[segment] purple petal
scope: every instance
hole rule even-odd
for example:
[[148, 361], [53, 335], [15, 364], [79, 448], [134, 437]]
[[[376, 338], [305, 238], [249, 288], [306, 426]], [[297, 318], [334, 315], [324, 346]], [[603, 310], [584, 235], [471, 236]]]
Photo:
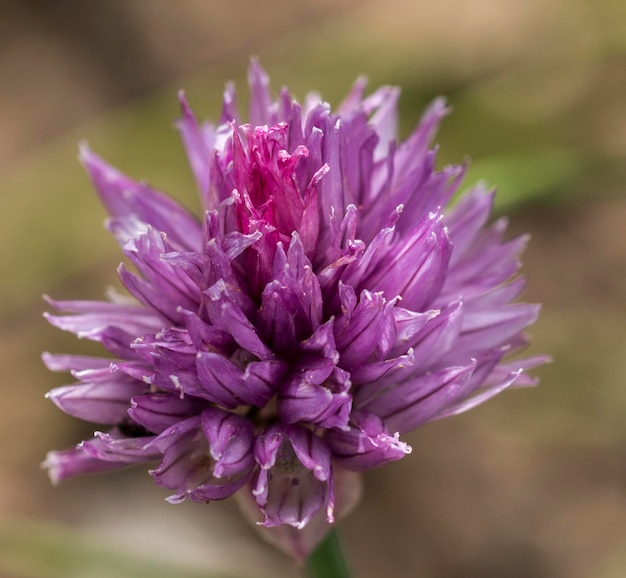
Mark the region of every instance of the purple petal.
[[174, 395], [164, 392], [134, 396], [127, 414], [136, 422], [151, 432], [159, 434], [179, 422], [198, 414], [207, 405], [203, 401], [187, 396], [182, 398], [178, 395]]
[[321, 481], [326, 481], [330, 479], [332, 475], [331, 468], [331, 455], [324, 441], [308, 429], [297, 426], [288, 427], [287, 433], [295, 453], [300, 463], [313, 472], [314, 477]]
[[267, 470], [275, 464], [278, 452], [285, 438], [286, 427], [281, 424], [274, 424], [259, 434], [256, 439], [254, 449], [255, 460], [262, 470]]
[[382, 361], [376, 361], [364, 364], [351, 370], [350, 375], [353, 384], [358, 390], [358, 386], [374, 383], [384, 379], [385, 380], [391, 379], [397, 372], [414, 366], [414, 354], [412, 349], [409, 349], [407, 354]]
[[210, 162], [212, 151], [215, 145], [215, 129], [210, 125], [200, 126], [185, 99], [184, 92], [179, 91], [179, 100], [183, 116], [176, 124], [180, 132], [191, 167], [206, 207], [217, 206], [218, 200], [210, 198]]
[[429, 320], [423, 328], [415, 334], [409, 344], [413, 349], [413, 368], [414, 372], [423, 371], [434, 366], [456, 345], [463, 321], [463, 305], [461, 301], [451, 303], [436, 316]]
[[405, 239], [393, 244], [384, 255], [379, 257], [380, 262], [374, 271], [361, 281], [361, 285], [385, 292], [388, 299], [400, 294], [405, 308], [417, 311], [429, 306], [437, 296], [445, 280], [451, 248], [441, 217], [431, 212]]
[[370, 124], [374, 127], [379, 139], [378, 144], [374, 152], [374, 161], [383, 158], [388, 154], [390, 143], [395, 140], [397, 136], [398, 114], [397, 105], [401, 91], [396, 87], [383, 87], [368, 97], [364, 103], [364, 107], [366, 111], [370, 103], [375, 106], [376, 110], [370, 120]]
[[109, 369], [112, 363], [111, 359], [97, 357], [63, 354], [53, 354], [45, 351], [42, 355], [42, 359], [46, 367], [51, 371], [68, 371], [73, 370], [78, 372], [95, 369]]
[[470, 313], [493, 310], [505, 306], [518, 297], [523, 292], [526, 287], [526, 280], [522, 277], [518, 277], [509, 283], [494, 288], [482, 294], [468, 300], [465, 305], [465, 310]]
[[204, 430], [209, 430], [213, 441], [217, 441], [218, 445], [223, 442], [219, 438], [225, 434], [218, 427], [216, 431], [209, 422], [216, 417], [218, 410], [211, 410], [211, 414], [194, 417], [178, 423], [162, 432], [153, 443], [163, 454], [163, 459], [157, 469], [150, 471], [158, 485], [178, 492], [167, 499], [171, 503], [179, 503], [187, 498], [201, 502], [228, 498], [245, 484], [250, 474], [245, 463], [241, 462], [242, 469], [231, 475], [220, 477], [215, 476], [214, 470], [216, 462], [211, 453], [210, 443]]
[[262, 341], [258, 335], [255, 327], [246, 316], [242, 309], [231, 299], [228, 289], [223, 282], [218, 282], [206, 292], [210, 300], [210, 307], [209, 314], [214, 326], [231, 334], [234, 340], [244, 349], [261, 359], [265, 360], [274, 359], [274, 354]]
[[109, 165], [83, 145], [80, 150], [80, 158], [96, 188], [104, 205], [113, 217], [127, 217], [131, 215], [160, 231], [166, 234], [171, 242], [186, 250], [198, 250], [202, 247], [201, 229], [197, 220], [173, 200], [146, 185], [133, 181]]
[[320, 223], [320, 233], [318, 241], [318, 251], [324, 251], [324, 248], [332, 243], [332, 234], [330, 226], [330, 220], [333, 215], [340, 223], [343, 219], [345, 207], [351, 204], [351, 200], [347, 197], [341, 172], [341, 140], [340, 127], [328, 118], [323, 116], [324, 132], [323, 157], [330, 168], [325, 177], [319, 183], [318, 188]]
[[143, 319], [135, 317], [100, 314], [83, 314], [68, 316], [55, 316], [45, 313], [44, 316], [49, 323], [63, 330], [73, 332], [80, 338], [86, 338], [102, 343], [107, 350], [117, 357], [123, 359], [132, 359], [137, 356], [131, 346], [136, 335], [157, 330], [163, 326], [156, 317], [148, 316]]
[[[368, 121], [367, 116], [363, 111], [342, 119], [341, 146], [340, 152], [341, 164], [344, 182], [345, 205], [352, 203], [361, 206], [370, 198], [371, 179], [374, 161], [374, 152], [380, 144], [379, 136]], [[386, 148], [390, 142], [386, 141], [382, 144], [382, 148]], [[329, 162], [330, 167], [334, 166]]]
[[346, 115], [358, 109], [361, 105], [365, 89], [368, 83], [367, 77], [361, 75], [355, 82], [351, 90], [337, 108], [337, 113], [340, 115]]
[[544, 355], [539, 355], [531, 357], [520, 359], [498, 364], [490, 373], [484, 384], [486, 386], [491, 386], [506, 380], [508, 375], [516, 373], [521, 369], [522, 373], [518, 376], [513, 385], [517, 388], [522, 387], [534, 386], [538, 384], [538, 379], [523, 372], [541, 365], [547, 364], [552, 362], [552, 357]]
[[342, 466], [351, 470], [362, 471], [380, 466], [400, 459], [412, 451], [409, 445], [399, 440], [398, 434], [390, 435], [387, 430], [384, 423], [377, 415], [361, 411], [353, 412], [350, 429], [346, 431], [331, 430], [325, 438], [329, 445], [333, 454], [333, 458]]
[[356, 297], [352, 288], [342, 284], [340, 291], [344, 316], [335, 322], [335, 341], [340, 354], [340, 365], [347, 369], [356, 368], [368, 361], [373, 355], [379, 359], [387, 354], [396, 340], [395, 326], [392, 311], [395, 301], [386, 301], [381, 293], [371, 293], [366, 290], [362, 290], [358, 304], [354, 304]]
[[334, 366], [331, 360], [325, 358], [311, 359], [306, 363], [301, 363], [291, 376], [280, 388], [277, 401], [277, 411], [283, 422], [290, 424], [301, 422], [313, 424], [318, 427], [331, 428], [346, 428], [352, 404], [352, 398], [349, 392], [351, 384], [348, 373]]
[[124, 305], [103, 301], [58, 301], [47, 298], [48, 303], [57, 310], [75, 314], [71, 315], [55, 316], [44, 312], [44, 317], [53, 325], [63, 330], [73, 332], [80, 338], [100, 340], [107, 330], [113, 328], [119, 329], [131, 335], [140, 335], [151, 330], [158, 331], [162, 326], [162, 319], [140, 306]]
[[307, 524], [317, 511], [326, 505], [326, 518], [331, 523], [333, 519], [334, 499], [332, 489], [332, 475], [330, 461], [330, 451], [326, 443], [309, 430], [298, 426], [293, 426], [286, 431], [276, 428], [269, 432], [271, 445], [267, 445], [267, 440], [257, 441], [255, 448], [255, 454], [261, 467], [254, 481], [253, 493], [265, 516], [264, 526], [269, 527], [285, 524], [301, 529]]
[[253, 437], [253, 430], [251, 422], [243, 416], [223, 412], [214, 408], [208, 408], [201, 413], [201, 421], [202, 429], [209, 443], [211, 456], [215, 461], [212, 474], [217, 478], [233, 476], [250, 470], [254, 462], [252, 451]]
[[270, 115], [271, 97], [269, 91], [269, 77], [260, 65], [257, 59], [253, 58], [249, 67], [248, 74], [248, 81], [251, 91], [249, 110], [249, 117], [250, 123], [254, 126], [258, 126], [270, 124]]
[[118, 270], [121, 281], [130, 293], [146, 306], [155, 310], [176, 324], [180, 323], [179, 307], [192, 310], [197, 309], [201, 299], [201, 292], [178, 267], [173, 265], [163, 258], [171, 248], [164, 238], [151, 227], [145, 233], [128, 242], [123, 249], [125, 253], [140, 272], [141, 277], [132, 274], [122, 264]]
[[463, 396], [467, 385], [476, 365], [473, 363], [464, 367], [454, 367], [432, 374], [425, 375], [399, 385], [395, 388], [383, 393], [380, 397], [365, 406], [365, 408], [383, 417], [385, 423], [389, 431], [408, 432], [422, 425]]
[[449, 110], [444, 99], [437, 97], [424, 113], [418, 125], [410, 137], [399, 146], [397, 154], [395, 158], [396, 162], [396, 171], [399, 177], [403, 176], [404, 172], [411, 169], [409, 168], [414, 165], [416, 159], [423, 157], [426, 153], [428, 147], [435, 135], [441, 120], [448, 114]]
[[[235, 495], [245, 516], [259, 531], [259, 536], [298, 561], [302, 563], [333, 527], [328, 523], [326, 512], [321, 507], [305, 527], [300, 529], [288, 525], [274, 526], [269, 528], [262, 526], [263, 516], [253, 496], [248, 492], [240, 492]], [[336, 519], [342, 519], [352, 512], [358, 503], [363, 493], [361, 474], [349, 471], [337, 466], [333, 466], [333, 484], [335, 499], [334, 515]]]
[[45, 313], [44, 316], [48, 322], [60, 329], [74, 333], [79, 337], [99, 341], [112, 329], [118, 329], [131, 336], [141, 335], [146, 332], [158, 330], [164, 325], [157, 317], [147, 314], [143, 317], [124, 315], [97, 313], [89, 313], [66, 316], [56, 316]]
[[267, 284], [262, 295], [262, 301], [258, 319], [258, 324], [266, 341], [273, 345], [273, 349], [285, 355], [293, 352], [298, 342], [307, 337], [318, 328], [322, 319], [322, 298], [318, 281], [305, 254], [299, 238], [295, 234], [286, 255], [280, 244], [277, 249], [274, 266], [274, 279]]
[[180, 312], [183, 318], [184, 323], [194, 347], [198, 350], [202, 350], [206, 349], [231, 354], [235, 349], [235, 342], [230, 334], [223, 330], [217, 328], [204, 322], [197, 314], [187, 310], [181, 309]]
[[445, 218], [445, 223], [449, 231], [450, 238], [455, 248], [450, 262], [453, 266], [462, 261], [482, 227], [486, 224], [492, 209], [495, 193], [492, 191], [488, 192], [483, 184], [479, 184], [461, 198], [458, 203]]
[[235, 88], [233, 82], [227, 82], [223, 95], [223, 104], [222, 113], [220, 119], [220, 124], [229, 123], [234, 121], [239, 123], [239, 115], [237, 107], [237, 97]]
[[60, 451], [54, 451], [48, 452], [45, 460], [42, 464], [42, 468], [47, 469], [52, 483], [56, 485], [61, 482], [74, 477], [84, 475], [104, 473], [110, 471], [118, 470], [129, 466], [130, 464], [124, 461], [105, 461], [92, 457], [79, 447]]
[[152, 444], [155, 439], [155, 436], [125, 437], [118, 429], [114, 429], [107, 433], [101, 432], [95, 432], [93, 439], [81, 442], [78, 447], [89, 455], [100, 460], [116, 462], [125, 462], [130, 464], [154, 461], [160, 458], [160, 452]]
[[450, 270], [441, 294], [435, 304], [445, 301], [450, 296], [461, 296], [465, 299], [470, 299], [489, 291], [498, 285], [507, 281], [516, 273], [520, 265], [518, 258], [528, 241], [528, 236], [521, 236], [504, 243], [500, 242], [506, 226], [506, 222], [501, 220], [497, 222], [489, 229], [482, 231], [480, 237], [470, 249], [465, 258]]
[[191, 395], [197, 395], [230, 409], [234, 409], [238, 406], [251, 404], [262, 407], [268, 402], [279, 386], [286, 369], [284, 362], [272, 360], [249, 363], [244, 370], [232, 361], [219, 354], [208, 352], [198, 352], [196, 359], [196, 367], [200, 388]]
[[300, 343], [300, 348], [302, 352], [314, 352], [333, 361], [336, 366], [339, 360], [339, 352], [337, 351], [334, 336], [334, 324], [335, 320], [332, 317], [329, 321], [319, 326], [315, 332], [308, 338]]
[[445, 358], [446, 362], [454, 362], [451, 360], [461, 360], [473, 354], [502, 346], [508, 343], [526, 327], [534, 322], [538, 317], [540, 306], [525, 304], [515, 304], [480, 312], [464, 314], [461, 334], [455, 344], [454, 348]]
[[64, 412], [80, 419], [102, 424], [117, 424], [126, 417], [131, 397], [142, 393], [146, 386], [141, 382], [131, 383], [120, 381], [113, 381], [102, 383], [86, 383], [60, 387], [52, 390], [45, 396]]
[[463, 413], [483, 403], [513, 385], [522, 373], [523, 369], [519, 369], [511, 373], [501, 382], [484, 389], [479, 393], [470, 397], [466, 397], [460, 401], [450, 405], [429, 420], [432, 421]]
[[396, 332], [396, 340], [393, 347], [387, 355], [393, 356], [401, 354], [407, 351], [411, 347], [415, 346], [423, 337], [423, 331], [430, 322], [441, 314], [441, 310], [430, 310], [422, 313], [411, 311], [402, 307], [396, 306], [393, 310]]

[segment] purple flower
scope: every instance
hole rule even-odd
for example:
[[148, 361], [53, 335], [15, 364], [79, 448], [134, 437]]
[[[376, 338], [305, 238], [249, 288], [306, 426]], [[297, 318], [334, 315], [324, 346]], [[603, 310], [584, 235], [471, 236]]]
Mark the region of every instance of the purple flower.
[[[78, 475], [112, 470], [141, 462], [159, 462], [151, 471], [156, 483], [172, 491], [169, 502], [219, 500], [237, 493], [266, 527], [289, 525], [287, 550], [304, 557], [335, 517], [335, 497], [349, 495], [356, 473], [400, 459], [412, 450], [399, 436], [429, 422], [466, 411], [511, 386], [535, 384], [524, 371], [545, 361], [545, 357], [506, 360], [528, 343], [522, 331], [537, 318], [538, 306], [512, 302], [524, 289], [524, 280], [516, 275], [526, 236], [504, 241], [505, 220], [488, 223], [494, 195], [479, 184], [447, 208], [463, 177], [464, 166], [436, 167], [436, 150], [429, 147], [447, 107], [436, 99], [406, 142], [396, 142], [397, 89], [385, 87], [364, 98], [365, 81], [359, 80], [336, 112], [313, 95], [300, 106], [284, 88], [273, 101], [265, 72], [253, 60], [249, 73], [251, 96], [249, 124], [241, 124], [232, 86], [227, 87], [219, 125], [198, 123], [181, 92], [179, 128], [206, 212], [198, 218], [149, 185], [129, 179], [84, 147], [80, 157], [111, 217], [107, 223], [135, 272], [121, 264], [118, 275], [133, 299], [114, 294], [105, 302], [48, 300], [61, 315], [46, 315], [52, 325], [103, 344], [114, 359], [44, 353], [44, 362], [53, 371], [70, 371], [78, 383], [53, 390], [47, 395], [63, 412], [107, 427], [73, 449], [49, 454], [45, 463], [54, 482]], [[337, 507], [346, 509], [355, 499], [340, 498]], [[313, 520], [314, 537], [301, 531]]]

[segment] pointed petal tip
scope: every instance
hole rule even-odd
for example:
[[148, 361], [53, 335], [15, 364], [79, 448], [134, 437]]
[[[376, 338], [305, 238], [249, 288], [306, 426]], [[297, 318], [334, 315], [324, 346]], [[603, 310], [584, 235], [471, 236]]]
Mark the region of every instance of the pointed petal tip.
[[186, 494], [176, 494], [169, 496], [164, 499], [167, 503], [173, 505], [177, 505], [183, 502], [187, 499], [188, 495]]
[[259, 56], [255, 54], [252, 54], [250, 58], [249, 66], [249, 70], [253, 69], [257, 70], [259, 69], [263, 70], [261, 65]]
[[368, 83], [369, 83], [369, 79], [368, 75], [363, 73], [358, 76], [354, 84], [354, 86], [365, 89]]
[[40, 468], [47, 471], [48, 476], [52, 485], [54, 486], [58, 486], [62, 480], [62, 476], [60, 475], [59, 468], [55, 465], [53, 456], [51, 455], [56, 452], [48, 452], [45, 459], [40, 464]]
[[109, 164], [101, 157], [91, 150], [86, 141], [81, 141], [79, 144], [78, 160], [87, 172], [92, 180], [98, 176], [106, 180], [112, 180], [120, 174], [113, 166]]
[[81, 164], [88, 163], [90, 158], [93, 154], [86, 140], [80, 140], [78, 147], [78, 159]]
[[79, 145], [79, 153], [78, 157], [79, 161], [87, 172], [90, 178], [96, 186], [97, 191], [99, 188], [97, 184], [99, 180], [103, 183], [112, 183], [116, 181], [120, 178], [121, 174], [118, 170], [108, 163], [101, 157], [92, 151], [88, 145], [84, 142]]
[[264, 85], [269, 85], [269, 76], [265, 70], [260, 63], [258, 56], [254, 55], [250, 59], [250, 63], [248, 69], [248, 77], [250, 84], [255, 83], [260, 81]]
[[[47, 294], [42, 294], [42, 298], [45, 303], [56, 311], [58, 312], [63, 310], [63, 306], [61, 301], [53, 298]], [[49, 314], [48, 312], [43, 312], [43, 316], [47, 319]]]
[[446, 98], [442, 96], [437, 96], [433, 101], [426, 111], [433, 112], [439, 115], [444, 116], [450, 114], [453, 110], [451, 105], [448, 102]]
[[177, 94], [179, 104], [184, 117], [188, 118], [193, 117], [193, 113], [189, 104], [188, 103], [184, 89], [180, 89]]
[[[64, 398], [69, 394], [71, 399], [72, 388], [75, 386], [61, 386], [53, 389], [49, 391], [45, 394], [45, 399], [50, 401], [59, 409], [68, 415], [72, 415], [71, 409], [68, 410], [68, 404], [64, 403]], [[70, 398], [70, 405], [72, 401]]]
[[[549, 355], [537, 355], [519, 360], [518, 370], [523, 371], [527, 371], [538, 367], [542, 365], [554, 363], [553, 357]], [[516, 364], [516, 362], [511, 362], [509, 365], [513, 368]]]

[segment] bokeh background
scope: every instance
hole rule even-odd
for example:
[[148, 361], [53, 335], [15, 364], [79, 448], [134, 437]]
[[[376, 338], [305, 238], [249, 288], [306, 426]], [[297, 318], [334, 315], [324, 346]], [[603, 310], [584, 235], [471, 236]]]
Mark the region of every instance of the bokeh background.
[[217, 117], [224, 81], [233, 79], [245, 95], [245, 72], [250, 54], [257, 54], [278, 88], [285, 83], [300, 97], [314, 89], [336, 105], [358, 74], [367, 73], [373, 87], [385, 82], [402, 86], [402, 133], [406, 135], [430, 99], [445, 94], [454, 109], [438, 136], [442, 163], [473, 159], [467, 183], [482, 177], [499, 187], [498, 210], [511, 216], [511, 235], [530, 230], [533, 238], [524, 260], [529, 287], [524, 299], [545, 304], [540, 322], [533, 329], [533, 351], [553, 354], [555, 362], [539, 371], [543, 384], [537, 389], [512, 391], [466, 415], [432, 424], [408, 437], [415, 451], [407, 459], [365, 477], [365, 499], [341, 528], [357, 575], [438, 578], [622, 578], [626, 573], [626, 3], [619, 0], [384, 0], [222, 1], [200, 0], [4, 0], [0, 7], [0, 361], [2, 376], [0, 415], [0, 577], [5, 578], [89, 578], [239, 576], [300, 577], [287, 559], [264, 544], [240, 517], [234, 503], [169, 506], [144, 470], [73, 481], [53, 489], [39, 465], [48, 449], [66, 447], [91, 434], [91, 427], [60, 414], [43, 396], [51, 387], [69, 382], [67, 376], [48, 374], [40, 362], [40, 351], [93, 351], [90, 345], [45, 325], [41, 293], [61, 298], [102, 298], [121, 256], [101, 224], [105, 215], [76, 159], [77, 142], [86, 138], [92, 148], [135, 178], [144, 178], [196, 208], [195, 189], [172, 122], [177, 116], [176, 90], [183, 87], [200, 117]]

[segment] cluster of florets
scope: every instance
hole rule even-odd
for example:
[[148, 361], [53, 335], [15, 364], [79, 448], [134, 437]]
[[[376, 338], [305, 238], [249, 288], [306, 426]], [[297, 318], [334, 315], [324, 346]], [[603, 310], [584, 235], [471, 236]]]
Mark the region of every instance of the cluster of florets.
[[220, 124], [199, 124], [181, 94], [182, 116], [178, 125], [206, 209], [200, 219], [148, 185], [129, 179], [83, 147], [80, 158], [111, 216], [107, 224], [136, 271], [120, 266], [119, 277], [133, 299], [114, 296], [107, 302], [49, 301], [63, 315], [47, 317], [53, 325], [101, 343], [115, 359], [46, 354], [43, 359], [52, 370], [71, 371], [79, 383], [50, 391], [49, 398], [70, 415], [110, 427], [73, 449], [50, 453], [46, 463], [54, 480], [146, 462], [159, 462], [151, 472], [157, 484], [173, 491], [170, 502], [222, 500], [241, 490], [254, 498], [266, 527], [286, 524], [301, 529], [317, 514], [333, 522], [335, 476], [339, 470], [363, 471], [401, 458], [411, 451], [399, 436], [426, 423], [470, 409], [508, 387], [535, 383], [523, 371], [544, 360], [540, 357], [510, 362], [503, 359], [527, 344], [522, 330], [537, 318], [536, 305], [511, 304], [525, 286], [516, 274], [525, 237], [504, 241], [505, 221], [488, 222], [494, 196], [480, 184], [462, 196], [452, 208], [445, 208], [461, 183], [464, 166], [435, 167], [436, 151], [429, 147], [447, 106], [436, 99], [407, 141], [396, 142], [397, 89], [385, 87], [364, 98], [364, 82], [360, 80], [335, 113], [320, 98], [310, 97], [303, 108], [283, 89], [276, 101], [271, 99], [266, 73], [254, 62], [249, 73], [251, 92], [249, 124], [241, 124], [232, 87], [227, 87]]

